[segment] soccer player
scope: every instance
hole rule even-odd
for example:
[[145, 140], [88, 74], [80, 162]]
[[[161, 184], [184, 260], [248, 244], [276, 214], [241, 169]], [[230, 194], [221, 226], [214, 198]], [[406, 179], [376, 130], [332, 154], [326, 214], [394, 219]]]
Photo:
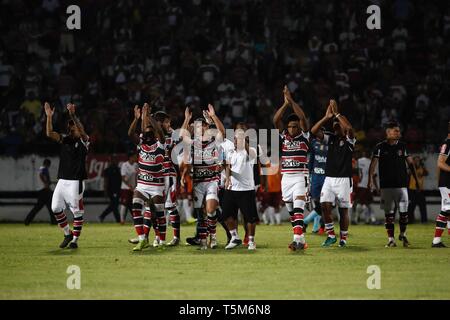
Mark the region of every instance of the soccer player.
[[[307, 249], [307, 244], [303, 232], [303, 221], [308, 185], [308, 166], [307, 155], [309, 147], [310, 134], [308, 130], [308, 125], [305, 114], [301, 108], [292, 98], [286, 85], [283, 90], [284, 98], [284, 103], [277, 111], [274, 116], [273, 121], [275, 128], [280, 131], [281, 156], [282, 192], [282, 197], [289, 212], [294, 235], [293, 240], [288, 246], [291, 251]], [[282, 120], [283, 115], [290, 105], [295, 113], [288, 116], [285, 130]]]
[[322, 227], [321, 229], [322, 213], [320, 202], [320, 195], [325, 179], [325, 173], [328, 149], [328, 145], [322, 140], [315, 138], [311, 139], [309, 164], [310, 178], [311, 185], [310, 186], [310, 193], [313, 204], [313, 209], [305, 219], [305, 226], [311, 222], [313, 222], [312, 232], [322, 234], [324, 229]]
[[[149, 246], [148, 241], [148, 236], [149, 228], [148, 224], [144, 225], [144, 220], [150, 220], [150, 217], [144, 215], [144, 207], [146, 201], [151, 200], [158, 223], [158, 229], [160, 234], [165, 233], [164, 200], [164, 169], [163, 164], [165, 157], [165, 149], [164, 145], [165, 137], [162, 129], [156, 121], [150, 115], [150, 107], [146, 102], [142, 109], [142, 124], [143, 132], [138, 147], [138, 165], [137, 186], [134, 192], [133, 199], [133, 216], [135, 229], [139, 239], [138, 243], [133, 249], [133, 251], [140, 251]], [[163, 246], [165, 243], [161, 241]]]
[[446, 247], [442, 241], [441, 238], [447, 223], [448, 232], [450, 236], [450, 232], [450, 162], [450, 121], [448, 124], [448, 134], [445, 142], [441, 145], [440, 149], [440, 153], [438, 159], [437, 164], [439, 171], [439, 188], [441, 195], [441, 211], [436, 220], [435, 234], [432, 243], [432, 247], [439, 248]]
[[132, 213], [132, 206], [133, 192], [136, 186], [136, 180], [138, 169], [137, 160], [137, 156], [135, 152], [129, 152], [128, 155], [128, 160], [122, 163], [120, 170], [122, 179], [120, 194], [120, 223], [123, 224], [125, 223], [126, 213], [128, 209]]
[[103, 222], [107, 215], [113, 212], [116, 222], [120, 223], [120, 217], [118, 208], [119, 204], [120, 192], [122, 180], [120, 169], [118, 166], [117, 158], [114, 154], [110, 159], [110, 163], [108, 167], [104, 170], [103, 174], [104, 182], [104, 190], [105, 194], [109, 199], [110, 201], [108, 206], [102, 213], [99, 217], [99, 221]]
[[[346, 117], [339, 113], [337, 105], [335, 100], [330, 100], [325, 116], [315, 124], [311, 131], [311, 133], [328, 145], [328, 151], [325, 172], [326, 177], [321, 192], [320, 200], [327, 238], [321, 245], [327, 247], [337, 242], [335, 234], [332, 213], [332, 207], [336, 200], [339, 209], [340, 221], [340, 238], [339, 247], [345, 247], [347, 243], [349, 220], [349, 215], [348, 211], [352, 205], [351, 200], [352, 186], [352, 155], [356, 140], [354, 137], [352, 127]], [[324, 132], [321, 128], [332, 119], [334, 119], [333, 124], [334, 133]]]
[[363, 151], [361, 157], [357, 161], [357, 168], [359, 176], [359, 180], [358, 187], [356, 192], [355, 201], [353, 209], [354, 215], [354, 222], [356, 223], [360, 220], [359, 212], [357, 206], [360, 205], [364, 214], [366, 223], [375, 223], [376, 221], [371, 205], [372, 199], [372, 191], [368, 188], [369, 174], [369, 170], [371, 161], [368, 157], [367, 151]]
[[[58, 181], [53, 194], [51, 206], [58, 224], [64, 233], [64, 239], [60, 245], [60, 248], [68, 247], [75, 250], [78, 246], [78, 240], [80, 236], [83, 224], [84, 205], [83, 203], [84, 181], [87, 177], [86, 170], [86, 157], [88, 150], [89, 142], [89, 138], [85, 131], [83, 126], [75, 113], [76, 106], [70, 103], [66, 105], [70, 118], [67, 127], [67, 134], [61, 134], [53, 131], [52, 119], [54, 111], [47, 101], [44, 106], [46, 115], [46, 135], [51, 139], [61, 144], [60, 159], [58, 173]], [[66, 205], [68, 205], [74, 217], [73, 226], [73, 231], [71, 230], [64, 212]]]
[[372, 186], [372, 178], [378, 163], [379, 173], [381, 202], [381, 206], [385, 213], [385, 226], [388, 236], [388, 243], [385, 247], [396, 247], [394, 231], [395, 214], [391, 212], [393, 205], [396, 205], [399, 211], [400, 219], [399, 218], [400, 231], [399, 240], [403, 242], [403, 246], [407, 248], [410, 244], [406, 236], [406, 232], [408, 221], [408, 199], [407, 184], [408, 180], [407, 169], [407, 164], [416, 182], [418, 181], [412, 157], [410, 156], [405, 143], [400, 141], [401, 135], [399, 126], [396, 122], [387, 123], [386, 132], [386, 140], [377, 144], [374, 150], [369, 170], [369, 178], [368, 189], [370, 190]]
[[255, 189], [254, 171], [253, 168], [257, 158], [257, 152], [255, 148], [249, 148], [249, 139], [245, 137], [245, 131], [242, 129], [237, 129], [235, 135], [235, 149], [227, 151], [226, 158], [226, 176], [225, 189], [223, 203], [223, 211], [227, 225], [232, 237], [225, 249], [232, 249], [243, 243], [239, 236], [237, 231], [238, 219], [238, 210], [241, 210], [244, 217], [244, 223], [246, 223], [246, 232], [248, 236], [248, 250], [256, 250], [255, 239], [254, 241], [257, 218], [258, 218], [255, 199], [256, 198]]
[[49, 173], [49, 169], [51, 165], [51, 161], [49, 159], [45, 159], [42, 166], [39, 169], [39, 178], [42, 184], [42, 188], [38, 192], [38, 197], [37, 202], [28, 214], [25, 219], [24, 223], [27, 227], [31, 223], [38, 212], [45, 206], [47, 207], [50, 216], [51, 224], [57, 224], [54, 214], [51, 209], [52, 191], [50, 187], [51, 183], [50, 175]]
[[[213, 135], [208, 131], [209, 125], [204, 118], [198, 118], [194, 123], [194, 138], [191, 139], [188, 129], [190, 119], [192, 118], [192, 114], [187, 107], [185, 114], [185, 120], [182, 128], [184, 141], [191, 144], [191, 154], [190, 165], [192, 168], [193, 176], [194, 209], [197, 220], [197, 234], [200, 239], [200, 250], [207, 250], [207, 236], [209, 230], [210, 238], [210, 248], [214, 249], [217, 248], [216, 226], [217, 220], [217, 215], [216, 210], [219, 204], [218, 191], [218, 183], [220, 178], [221, 166], [219, 158], [220, 151], [219, 150], [220, 144], [225, 134], [225, 129], [222, 123], [215, 113], [213, 106], [209, 104], [207, 113], [214, 123], [218, 131], [217, 135]], [[202, 207], [204, 200], [207, 217], [207, 221], [204, 220]], [[189, 172], [189, 165], [185, 170]]]
[[177, 170], [171, 158], [171, 152], [176, 143], [173, 130], [171, 127], [171, 119], [169, 115], [163, 111], [159, 111], [154, 114], [155, 119], [161, 127], [165, 136], [165, 145], [166, 151], [164, 165], [165, 193], [165, 209], [169, 214], [169, 218], [173, 231], [173, 239], [168, 244], [168, 246], [177, 246], [180, 241], [180, 216], [177, 207], [177, 201], [176, 197], [177, 189]]

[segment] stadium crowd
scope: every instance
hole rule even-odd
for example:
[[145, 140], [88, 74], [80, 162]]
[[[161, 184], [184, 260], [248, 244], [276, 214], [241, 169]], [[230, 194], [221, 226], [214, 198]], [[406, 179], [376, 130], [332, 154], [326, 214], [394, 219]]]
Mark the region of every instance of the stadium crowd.
[[[383, 125], [392, 120], [400, 121], [411, 152], [434, 151], [445, 135], [449, 112], [450, 38], [450, 8], [446, 1], [404, 0], [387, 1], [225, 0], [199, 0], [179, 1], [161, 0], [79, 1], [81, 12], [81, 30], [66, 29], [67, 7], [73, 1], [57, 0], [30, 1], [18, 0], [2, 0], [0, 5], [0, 154], [14, 156], [30, 153], [55, 154], [58, 147], [44, 138], [44, 115], [42, 101], [48, 101], [56, 107], [54, 128], [64, 132], [65, 106], [69, 101], [75, 103], [92, 141], [91, 150], [97, 153], [126, 152], [132, 147], [126, 135], [134, 104], [152, 101], [156, 108], [170, 113], [175, 129], [181, 123], [185, 106], [190, 104], [200, 116], [200, 107], [212, 101], [226, 128], [241, 120], [256, 128], [272, 128], [271, 120], [275, 110], [282, 102], [279, 93], [285, 83], [313, 122], [323, 114], [330, 97], [335, 97], [354, 127], [359, 149], [371, 147], [383, 137]], [[373, 3], [381, 5], [382, 30], [366, 29], [367, 6]]]

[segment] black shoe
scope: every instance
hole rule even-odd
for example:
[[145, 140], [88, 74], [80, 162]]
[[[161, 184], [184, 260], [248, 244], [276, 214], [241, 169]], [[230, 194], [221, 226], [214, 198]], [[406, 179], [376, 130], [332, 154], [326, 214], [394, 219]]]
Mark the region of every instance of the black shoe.
[[78, 247], [77, 243], [73, 242], [70, 242], [69, 247], [71, 249], [77, 249]]
[[63, 240], [59, 247], [62, 248], [68, 247], [67, 246], [73, 239], [73, 235], [71, 232], [69, 235], [65, 235]]
[[402, 241], [403, 243], [403, 247], [409, 247], [410, 244], [407, 238], [406, 237], [406, 236], [399, 235], [399, 241]]
[[190, 237], [186, 238], [186, 243], [189, 245], [196, 246], [200, 245], [200, 239], [196, 237]]
[[430, 247], [435, 248], [446, 248], [446, 245], [444, 243], [440, 242], [436, 244], [432, 243], [432, 246]]

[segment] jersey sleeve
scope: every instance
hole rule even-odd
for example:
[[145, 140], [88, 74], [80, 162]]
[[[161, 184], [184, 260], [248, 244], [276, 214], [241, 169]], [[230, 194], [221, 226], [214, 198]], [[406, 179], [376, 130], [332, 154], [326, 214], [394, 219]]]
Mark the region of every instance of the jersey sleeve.
[[404, 151], [403, 149], [404, 158], [406, 158], [410, 156], [409, 150], [407, 148], [406, 144], [404, 144]]
[[126, 176], [127, 174], [125, 167], [125, 163], [124, 162], [121, 166], [120, 170], [121, 174], [121, 176]]
[[380, 144], [376, 145], [376, 146], [373, 152], [372, 156], [376, 158], [379, 158], [381, 153], [381, 145]]
[[323, 135], [323, 142], [326, 144], [328, 144], [330, 139], [331, 135], [330, 133], [324, 132]]

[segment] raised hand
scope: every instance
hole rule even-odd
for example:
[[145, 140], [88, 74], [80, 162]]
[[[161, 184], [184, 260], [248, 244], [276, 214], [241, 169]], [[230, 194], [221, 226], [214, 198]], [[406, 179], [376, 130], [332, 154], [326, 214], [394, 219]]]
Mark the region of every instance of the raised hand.
[[44, 107], [45, 113], [47, 117], [52, 117], [54, 113], [54, 110], [53, 110], [48, 102], [45, 102]]
[[208, 124], [210, 125], [214, 123], [213, 122], [211, 118], [206, 110], [203, 110], [203, 116]]
[[291, 93], [290, 92], [287, 86], [288, 85], [285, 85], [283, 91], [285, 102], [291, 103], [292, 99]]
[[186, 119], [190, 120], [192, 117], [192, 112], [191, 112], [189, 107], [186, 107], [184, 115], [185, 115], [185, 119]]
[[331, 109], [334, 115], [338, 114], [339, 113], [338, 110], [337, 104], [335, 100], [331, 99], [330, 101]]
[[331, 101], [330, 99], [330, 103], [327, 108], [325, 116], [326, 118], [331, 119], [334, 115], [332, 110]]
[[138, 105], [135, 105], [134, 110], [134, 116], [136, 120], [140, 119], [141, 115], [141, 111]]
[[208, 112], [207, 110], [208, 115], [212, 118], [215, 116], [215, 112], [214, 107], [210, 104], [208, 104]]
[[74, 104], [70, 103], [68, 103], [67, 106], [66, 106], [69, 113], [71, 115], [75, 114], [75, 110], [76, 106]]
[[149, 115], [147, 114], [151, 113], [151, 108], [149, 104], [148, 103], [144, 103], [144, 105], [142, 109], [142, 115]]

